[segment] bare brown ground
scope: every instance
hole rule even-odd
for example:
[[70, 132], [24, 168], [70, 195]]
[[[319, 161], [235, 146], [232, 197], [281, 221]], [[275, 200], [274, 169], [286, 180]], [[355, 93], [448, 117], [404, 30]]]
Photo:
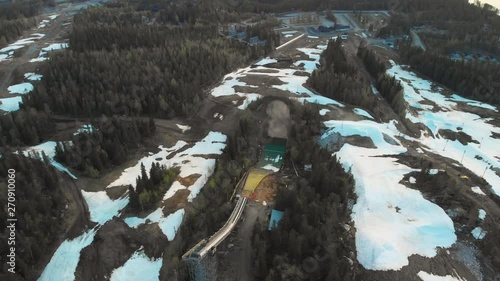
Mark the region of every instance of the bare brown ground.
[[164, 201], [162, 205], [164, 207], [163, 212], [165, 216], [167, 216], [172, 213], [186, 206], [188, 202], [187, 197], [189, 196], [190, 192], [190, 191], [186, 189], [184, 189], [177, 191], [172, 197]]
[[277, 185], [278, 187], [276, 175], [271, 175], [262, 180], [254, 192], [251, 198], [255, 200], [255, 201], [260, 202], [266, 201], [268, 203], [273, 202], [278, 190]]
[[202, 175], [198, 174], [193, 174], [187, 177], [183, 177], [185, 178], [179, 176], [175, 179], [180, 182], [183, 186], [188, 187], [194, 184], [194, 182]]

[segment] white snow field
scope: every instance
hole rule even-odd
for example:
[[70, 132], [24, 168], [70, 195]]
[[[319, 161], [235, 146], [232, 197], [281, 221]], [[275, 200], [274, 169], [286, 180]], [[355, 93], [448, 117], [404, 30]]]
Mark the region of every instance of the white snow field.
[[[250, 67], [242, 68], [225, 76], [221, 84], [211, 91], [212, 96], [217, 97], [234, 95], [245, 99], [242, 104], [238, 108], [242, 110], [246, 109], [249, 104], [262, 96], [255, 93], [249, 93], [237, 92], [233, 87], [238, 86], [253, 88], [258, 88], [260, 85], [251, 85], [239, 80], [242, 78], [254, 75], [276, 77], [283, 83], [280, 85], [272, 85], [272, 88], [279, 89], [302, 97], [292, 97], [302, 103], [306, 102], [315, 103], [322, 105], [333, 105], [339, 107], [344, 107], [344, 105], [336, 101], [314, 93], [303, 86], [309, 77], [305, 76], [293, 75], [298, 70], [290, 68], [279, 68], [265, 67], [264, 65], [269, 63], [272, 59], [266, 58], [255, 64], [255, 67]], [[315, 48], [298, 48], [297, 50], [306, 54], [310, 60], [302, 60], [295, 62], [296, 67], [303, 64], [305, 72], [312, 73], [319, 63], [320, 55], [326, 47], [326, 45], [319, 45]], [[273, 73], [268, 71], [273, 69]]]
[[90, 214], [90, 219], [98, 224], [102, 225], [113, 218], [114, 216], [118, 216], [119, 212], [128, 204], [129, 200], [128, 196], [115, 200], [110, 199], [105, 191], [93, 192], [87, 192], [82, 189], [82, 194], [88, 206]]
[[475, 193], [481, 195], [487, 195], [477, 186], [473, 186], [475, 187], [471, 187], [471, 190]]
[[26, 94], [32, 91], [33, 91], [34, 88], [32, 84], [28, 82], [24, 82], [24, 83], [17, 84], [9, 86], [7, 89], [8, 90], [10, 94]]
[[268, 57], [266, 58], [265, 58], [256, 63], [255, 64], [255, 65], [260, 66], [273, 63], [277, 63], [278, 62], [277, 60], [273, 58]]
[[479, 209], [478, 214], [478, 218], [482, 221], [484, 221], [486, 216], [486, 211], [482, 209]]
[[[433, 152], [460, 162], [466, 168], [480, 177], [484, 178], [491, 186], [493, 192], [500, 197], [500, 178], [493, 169], [500, 169], [500, 152], [498, 148], [500, 140], [493, 137], [493, 133], [500, 134], [500, 128], [496, 127], [490, 123], [491, 119], [483, 118], [476, 114], [458, 109], [457, 104], [461, 103], [463, 108], [468, 106], [481, 107], [487, 110], [498, 111], [497, 109], [487, 104], [462, 98], [455, 95], [447, 97], [441, 93], [442, 89], [430, 81], [420, 78], [414, 73], [405, 69], [404, 66], [394, 65], [386, 72], [400, 81], [404, 89], [404, 97], [408, 105], [406, 118], [415, 123], [423, 123], [429, 130], [423, 133], [418, 141]], [[440, 135], [439, 131], [444, 129], [450, 130], [454, 132], [462, 132], [472, 137], [477, 143], [462, 144], [457, 140], [453, 141], [445, 139]], [[430, 102], [436, 106], [428, 104]]]
[[[187, 188], [190, 192], [188, 199], [190, 202], [197, 196], [201, 189], [205, 184], [215, 168], [215, 159], [208, 156], [222, 154], [227, 138], [224, 134], [217, 132], [210, 132], [206, 137], [181, 153], [177, 153], [178, 150], [188, 145], [185, 141], [180, 141], [171, 148], [159, 147], [160, 152], [142, 158], [135, 166], [125, 169], [121, 176], [115, 181], [111, 183], [108, 187], [128, 185], [136, 186], [136, 178], [141, 174], [141, 163], [143, 163], [148, 174], [152, 164], [157, 162], [161, 165], [165, 165], [167, 168], [174, 167], [180, 167], [180, 172], [179, 176], [184, 178], [196, 174], [200, 175], [193, 185], [188, 187], [182, 185], [179, 181], [175, 181], [165, 195], [164, 200], [173, 196], [179, 190]], [[172, 157], [167, 160], [167, 156]]]
[[42, 273], [38, 280], [39, 281], [71, 281], [75, 280], [75, 273], [80, 257], [81, 250], [91, 244], [94, 238], [96, 230], [93, 229], [86, 232], [72, 240], [65, 240], [56, 251]]
[[14, 51], [22, 48], [31, 44], [45, 36], [45, 34], [38, 33], [34, 33], [29, 37], [20, 39], [4, 48], [0, 49], [0, 62], [8, 60], [12, 58], [14, 54]]
[[60, 15], [58, 14], [53, 14], [55, 15], [51, 15], [47, 18], [49, 19], [42, 20], [39, 24], [37, 28], [39, 29], [44, 28], [52, 21], [58, 17]]
[[32, 81], [37, 81], [42, 80], [40, 79], [44, 76], [39, 74], [33, 73], [29, 72], [31, 73], [25, 73], [24, 75], [25, 79]]
[[0, 110], [8, 112], [11, 112], [19, 110], [19, 103], [22, 103], [22, 98], [21, 96], [17, 96], [15, 97], [5, 98], [1, 98], [0, 101]]
[[56, 168], [57, 170], [62, 171], [68, 174], [71, 178], [76, 179], [77, 179], [77, 177], [71, 173], [68, 169], [54, 159], [55, 155], [55, 149], [57, 145], [58, 144], [54, 141], [47, 141], [36, 146], [30, 147], [24, 150], [23, 153], [26, 157], [31, 157], [36, 158], [38, 153], [41, 158], [42, 151], [49, 158], [50, 162], [50, 164]]
[[10, 58], [9, 54], [0, 54], [0, 62], [7, 60]]
[[162, 266], [163, 258], [153, 259], [146, 256], [144, 252], [140, 251], [136, 251], [129, 260], [126, 261], [124, 265], [112, 271], [110, 281], [159, 281], [159, 277], [161, 266]]
[[272, 166], [274, 165], [268, 164], [263, 167], [262, 168], [262, 169], [274, 171], [272, 172], [278, 172], [279, 170], [279, 168]]
[[83, 133], [90, 133], [94, 132], [95, 129], [93, 125], [89, 124], [84, 124], [74, 132], [74, 135], [77, 135]]
[[356, 193], [358, 197], [357, 201], [353, 208], [352, 216], [356, 229], [356, 244], [358, 260], [364, 268], [371, 270], [398, 270], [408, 264], [408, 257], [415, 254], [427, 257], [435, 256], [438, 247], [449, 247], [456, 241], [456, 237], [452, 221], [439, 206], [425, 199], [419, 191], [405, 187], [400, 182], [405, 175], [415, 170], [397, 162], [396, 158], [388, 156], [400, 154], [407, 151], [395, 137], [400, 134], [395, 125], [395, 121], [383, 124], [368, 120], [356, 121], [343, 121], [331, 120], [323, 123], [329, 128], [320, 138], [327, 138], [330, 134], [338, 133], [344, 136], [358, 135], [370, 138], [376, 147], [372, 149], [344, 144], [336, 154], [346, 171], [350, 171], [354, 177]]
[[[190, 147], [185, 141], [178, 141], [173, 147], [167, 148], [160, 146], [160, 150], [157, 154], [152, 154], [141, 159], [135, 166], [125, 169], [117, 180], [108, 185], [108, 187], [128, 185], [136, 186], [136, 179], [141, 173], [141, 162], [145, 167], [148, 174], [153, 163], [158, 163], [164, 165], [168, 168], [177, 167], [181, 170], [179, 176], [183, 178], [195, 175], [199, 176], [193, 184], [189, 186], [185, 186], [176, 180], [164, 196], [163, 201], [171, 198], [177, 191], [186, 189], [190, 191], [187, 199], [191, 202], [199, 193], [212, 174], [215, 168], [216, 161], [214, 157], [221, 154], [226, 145], [227, 136], [218, 132], [209, 132], [205, 138]], [[149, 223], [157, 223], [161, 230], [169, 240], [173, 240], [182, 222], [184, 214], [184, 210], [180, 209], [166, 217], [164, 217], [162, 209], [158, 209], [144, 218], [131, 217], [124, 220], [131, 227], [136, 227], [149, 221]], [[178, 150], [189, 147], [183, 151], [178, 152]]]
[[176, 124], [178, 128], [183, 132], [181, 133], [184, 133], [189, 130], [191, 129], [191, 127], [187, 125]]
[[323, 116], [325, 115], [329, 112], [331, 111], [328, 109], [321, 109], [319, 113], [322, 117]]
[[445, 276], [439, 276], [427, 273], [428, 272], [421, 271], [418, 273], [418, 277], [423, 281], [467, 281], [467, 280], [460, 277], [458, 277], [456, 278], [449, 275]]
[[480, 227], [475, 227], [471, 232], [471, 233], [475, 239], [480, 240], [484, 238], [486, 236], [487, 232], [485, 231]]
[[143, 224], [147, 223], [157, 223], [160, 228], [169, 241], [173, 240], [182, 222], [185, 213], [184, 209], [180, 209], [164, 218], [163, 208], [159, 208], [144, 218], [132, 217], [125, 218], [124, 220], [131, 228], [136, 228]]
[[37, 281], [71, 281], [75, 280], [75, 273], [80, 257], [81, 250], [93, 242], [95, 234], [100, 227], [115, 216], [118, 216], [120, 211], [128, 204], [129, 198], [126, 196], [116, 200], [111, 200], [105, 191], [95, 192], [87, 192], [82, 189], [82, 194], [88, 206], [90, 214], [90, 219], [99, 225], [72, 240], [66, 240], [61, 244], [52, 257], [49, 263], [45, 268], [41, 276]]
[[360, 108], [354, 108], [353, 111], [355, 113], [358, 115], [365, 117], [369, 119], [374, 119], [372, 115], [365, 110], [364, 110]]
[[40, 62], [48, 60], [48, 58], [43, 56], [47, 53], [46, 52], [40, 51], [40, 53], [38, 57], [36, 58], [31, 59], [30, 62], [34, 63], [35, 62]]
[[39, 62], [44, 61], [49, 59], [49, 58], [45, 56], [50, 52], [62, 49], [68, 48], [69, 44], [67, 43], [51, 43], [50, 45], [41, 49], [38, 57], [36, 58], [31, 59], [30, 62]]
[[51, 51], [58, 50], [66, 48], [68, 48], [69, 44], [67, 43], [53, 43], [46, 47], [42, 48], [42, 50], [47, 52]]

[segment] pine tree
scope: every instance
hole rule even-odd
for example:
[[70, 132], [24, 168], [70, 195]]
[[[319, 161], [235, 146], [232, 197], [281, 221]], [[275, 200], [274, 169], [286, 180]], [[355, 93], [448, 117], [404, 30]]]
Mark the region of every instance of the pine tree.
[[129, 202], [130, 206], [134, 211], [138, 211], [140, 208], [139, 196], [138, 195], [132, 186], [133, 185], [129, 185], [128, 189], [129, 191]]

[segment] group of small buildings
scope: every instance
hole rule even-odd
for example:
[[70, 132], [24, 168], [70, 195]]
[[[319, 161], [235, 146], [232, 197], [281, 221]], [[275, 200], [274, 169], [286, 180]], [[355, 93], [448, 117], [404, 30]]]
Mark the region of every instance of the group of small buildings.
[[228, 28], [227, 36], [234, 39], [245, 42], [249, 45], [252, 46], [264, 46], [267, 44], [267, 40], [262, 40], [257, 36], [252, 37], [248, 38], [248, 33], [244, 30], [242, 31], [238, 31], [235, 26], [232, 26]]
[[324, 26], [322, 25], [318, 26], [317, 30], [322, 33], [327, 33], [337, 31], [346, 31], [350, 29], [350, 26], [348, 25], [335, 24], [332, 26]]

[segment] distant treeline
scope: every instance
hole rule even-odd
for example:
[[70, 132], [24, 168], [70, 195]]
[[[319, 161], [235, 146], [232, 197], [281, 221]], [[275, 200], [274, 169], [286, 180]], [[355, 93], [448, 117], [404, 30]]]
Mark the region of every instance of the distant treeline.
[[372, 77], [376, 79], [375, 87], [383, 97], [384, 97], [394, 110], [398, 114], [403, 117], [405, 113], [405, 105], [403, 88], [398, 80], [386, 74], [386, 66], [377, 56], [373, 51], [368, 49], [364, 44], [360, 44], [357, 54], [363, 61], [366, 68]]
[[440, 37], [439, 43], [437, 49], [449, 47], [458, 47], [461, 45], [465, 45], [471, 48], [478, 48], [482, 50], [500, 54], [500, 48], [498, 42], [500, 35], [500, 18], [496, 9], [487, 4], [481, 7], [470, 4], [466, 1], [460, 0], [400, 0], [395, 7], [397, 11], [405, 14], [397, 14], [391, 18], [389, 25], [379, 30], [379, 36], [407, 34], [411, 26], [430, 25], [446, 32], [440, 35], [433, 35]]
[[[38, 155], [41, 159], [37, 160], [14, 154], [0, 156], [0, 200], [4, 205], [0, 214], [0, 239], [6, 243], [0, 243], [0, 260], [3, 264], [0, 268], [0, 275], [11, 276], [8, 280], [19, 280], [14, 277], [22, 277], [22, 280], [34, 280], [33, 268], [53, 245], [60, 233], [62, 224], [61, 219], [64, 215], [66, 199], [60, 185], [59, 179], [53, 167], [47, 164], [49, 160], [45, 158], [46, 164], [42, 162], [44, 155]], [[8, 170], [14, 170], [14, 194], [15, 202], [11, 202], [13, 209], [8, 210], [7, 199], [8, 194], [7, 190], [9, 175]], [[11, 237], [7, 219], [12, 217], [7, 215], [13, 211], [16, 219], [15, 225], [15, 246], [7, 243]], [[15, 275], [7, 271], [7, 256], [10, 252], [11, 246], [16, 248], [15, 255]], [[71, 187], [64, 186], [68, 195]]]
[[267, 42], [266, 47], [250, 46], [242, 42], [219, 37], [216, 25], [206, 26], [197, 25], [174, 26], [151, 25], [141, 22], [137, 24], [137, 18], [125, 12], [126, 17], [120, 16], [121, 8], [90, 9], [75, 18], [74, 30], [70, 38], [70, 50], [52, 57], [44, 77], [35, 90], [25, 102], [25, 106], [30, 106], [40, 110], [48, 106], [53, 112], [78, 116], [110, 115], [115, 113], [154, 116], [162, 118], [170, 118], [194, 112], [202, 97], [204, 88], [215, 83], [221, 77], [235, 67], [265, 54], [279, 44], [279, 37], [270, 28], [258, 25], [247, 29], [248, 36], [258, 36]]
[[35, 16], [39, 14], [42, 8], [47, 5], [54, 6], [55, 4], [54, 0], [29, 0], [27, 1], [17, 1], [9, 3], [0, 4], [0, 48], [4, 47], [8, 43], [16, 39], [23, 34], [23, 31], [36, 25], [37, 23]]
[[[50, 120], [53, 113], [81, 117], [94, 117], [118, 115], [137, 115], [170, 118], [192, 114], [203, 97], [204, 89], [216, 83], [223, 75], [253, 59], [263, 56], [279, 45], [279, 37], [268, 24], [259, 24], [246, 28], [247, 39], [255, 35], [268, 43], [264, 46], [252, 46], [236, 40], [219, 36], [217, 24], [202, 25], [196, 20], [194, 24], [187, 22], [182, 24], [152, 23], [154, 15], [165, 12], [178, 14], [171, 6], [155, 12], [143, 12], [131, 1], [127, 6], [123, 2], [112, 4], [108, 7], [89, 9], [75, 16], [73, 31], [70, 37], [69, 50], [52, 55], [43, 74], [43, 79], [37, 84], [32, 94], [23, 97], [23, 103], [20, 110], [0, 117], [0, 144], [4, 146], [9, 145], [36, 144], [48, 138], [54, 131], [54, 123]], [[198, 13], [199, 21], [204, 21], [213, 15]]]
[[307, 83], [314, 89], [324, 96], [344, 102], [364, 107], [370, 109], [374, 106], [375, 97], [372, 93], [368, 83], [362, 78], [357, 69], [348, 58], [342, 47], [342, 40], [330, 40], [326, 49], [321, 55], [321, 64], [319, 68], [313, 72]]
[[446, 56], [444, 56], [431, 52], [426, 52], [420, 49], [412, 47], [409, 42], [404, 42], [399, 48], [400, 56], [404, 64], [408, 64], [415, 70], [429, 77], [436, 82], [441, 83], [463, 96], [496, 105], [500, 105], [500, 69], [500, 65], [495, 63], [484, 63], [477, 61], [472, 61], [468, 62], [462, 61], [455, 61]]
[[127, 160], [127, 156], [138, 148], [138, 145], [142, 143], [155, 132], [156, 128], [153, 120], [139, 120], [123, 121], [116, 117], [104, 122], [94, 122], [92, 132], [83, 132], [73, 136], [71, 143], [65, 142], [59, 142], [56, 148], [56, 159], [66, 166], [79, 171], [85, 175], [91, 177], [97, 177], [103, 173], [112, 169], [112, 167], [121, 164]]

